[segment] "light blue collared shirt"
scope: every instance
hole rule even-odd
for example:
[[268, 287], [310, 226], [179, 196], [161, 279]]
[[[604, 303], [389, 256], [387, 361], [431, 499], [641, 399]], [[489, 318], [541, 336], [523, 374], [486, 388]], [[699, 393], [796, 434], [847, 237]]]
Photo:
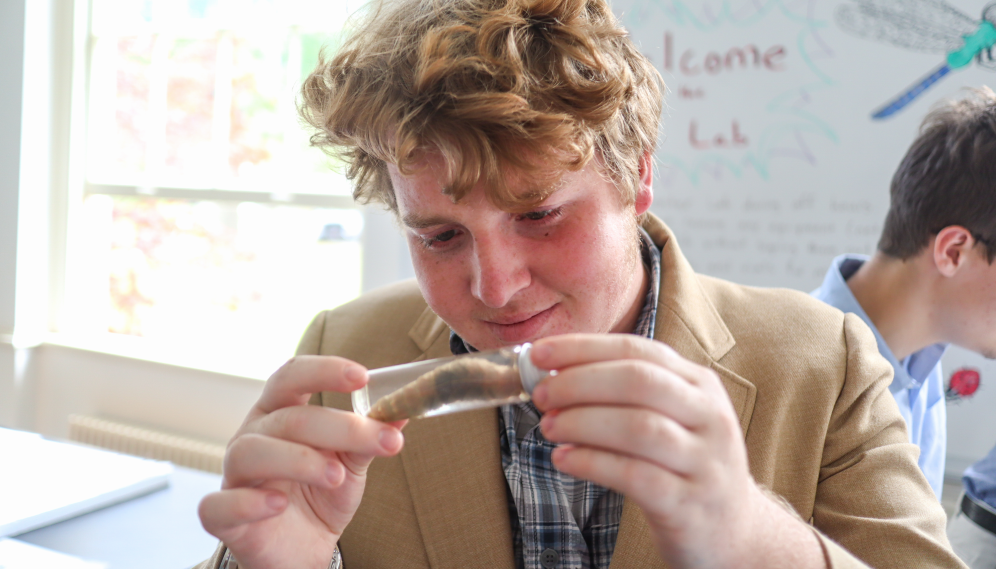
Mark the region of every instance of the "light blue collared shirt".
[[945, 391], [941, 367], [941, 359], [946, 349], [947, 344], [934, 344], [914, 353], [900, 362], [895, 357], [875, 326], [857, 301], [846, 282], [870, 257], [863, 255], [841, 255], [834, 259], [821, 286], [810, 294], [816, 298], [847, 313], [853, 313], [860, 317], [873, 331], [881, 354], [887, 359], [894, 369], [894, 379], [890, 388], [909, 430], [911, 442], [920, 448], [919, 465], [939, 500], [943, 486], [946, 445], [946, 418]]

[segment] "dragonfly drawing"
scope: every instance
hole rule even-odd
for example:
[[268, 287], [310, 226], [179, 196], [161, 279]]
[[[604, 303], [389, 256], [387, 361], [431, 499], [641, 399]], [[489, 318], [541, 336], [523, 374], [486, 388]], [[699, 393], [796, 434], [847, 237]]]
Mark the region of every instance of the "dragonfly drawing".
[[943, 63], [872, 114], [873, 119], [885, 119], [900, 111], [925, 91], [954, 70], [965, 68], [974, 62], [984, 68], [996, 71], [996, 2], [992, 2], [983, 9], [981, 20], [976, 20], [941, 0], [856, 0], [838, 7], [835, 20], [844, 31], [859, 37], [883, 42], [908, 50], [930, 53], [945, 53], [945, 59]]

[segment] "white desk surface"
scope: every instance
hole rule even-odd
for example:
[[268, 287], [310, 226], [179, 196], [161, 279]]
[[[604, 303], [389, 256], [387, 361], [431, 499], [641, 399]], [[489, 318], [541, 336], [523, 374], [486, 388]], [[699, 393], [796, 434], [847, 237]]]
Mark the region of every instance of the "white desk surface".
[[89, 560], [106, 563], [108, 569], [186, 569], [210, 557], [218, 541], [204, 531], [197, 516], [197, 506], [203, 496], [220, 488], [221, 476], [176, 466], [168, 488], [43, 528], [12, 537], [22, 541]]
[[18, 535], [160, 489], [168, 485], [173, 466], [167, 462], [150, 460], [77, 444], [46, 439], [34, 433], [0, 428], [0, 444], [4, 458], [11, 466], [0, 470], [0, 536]]

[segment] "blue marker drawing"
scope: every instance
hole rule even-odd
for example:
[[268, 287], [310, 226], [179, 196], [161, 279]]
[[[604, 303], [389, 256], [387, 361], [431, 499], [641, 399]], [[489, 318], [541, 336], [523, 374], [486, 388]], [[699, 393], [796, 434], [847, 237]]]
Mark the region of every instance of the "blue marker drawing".
[[952, 71], [967, 67], [974, 61], [982, 67], [996, 72], [996, 1], [984, 7], [981, 21], [975, 20], [941, 0], [856, 0], [853, 4], [841, 5], [836, 14], [837, 23], [844, 30], [856, 36], [883, 42], [914, 51], [947, 53], [945, 62], [887, 104], [873, 112], [872, 118], [878, 120], [886, 119], [901, 110]]

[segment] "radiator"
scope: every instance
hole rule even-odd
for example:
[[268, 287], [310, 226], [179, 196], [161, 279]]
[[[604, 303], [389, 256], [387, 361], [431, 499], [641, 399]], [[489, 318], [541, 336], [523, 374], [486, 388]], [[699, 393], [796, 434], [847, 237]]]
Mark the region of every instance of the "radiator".
[[221, 474], [225, 446], [189, 438], [117, 421], [82, 415], [69, 415], [69, 438], [74, 441], [123, 453], [160, 460], [167, 460], [177, 465]]

